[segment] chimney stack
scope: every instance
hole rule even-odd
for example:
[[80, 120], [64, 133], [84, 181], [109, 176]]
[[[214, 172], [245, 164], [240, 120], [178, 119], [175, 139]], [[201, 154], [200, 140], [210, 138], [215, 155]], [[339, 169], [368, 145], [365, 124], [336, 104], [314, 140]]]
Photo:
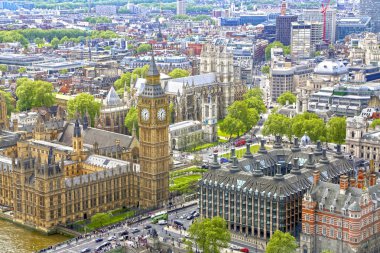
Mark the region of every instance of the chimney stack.
[[350, 178], [350, 187], [357, 187], [357, 186], [355, 178]]
[[316, 185], [317, 185], [320, 179], [320, 172], [319, 170], [315, 170], [313, 173], [313, 184]]
[[346, 175], [341, 175], [340, 178], [340, 192], [344, 194], [345, 192], [348, 188], [348, 176]]
[[365, 181], [363, 170], [361, 169], [359, 169], [358, 173], [357, 182], [357, 186], [360, 190], [361, 189], [364, 187], [364, 179]]
[[376, 173], [371, 173], [370, 178], [370, 180], [369, 185], [372, 186], [376, 185], [377, 178]]

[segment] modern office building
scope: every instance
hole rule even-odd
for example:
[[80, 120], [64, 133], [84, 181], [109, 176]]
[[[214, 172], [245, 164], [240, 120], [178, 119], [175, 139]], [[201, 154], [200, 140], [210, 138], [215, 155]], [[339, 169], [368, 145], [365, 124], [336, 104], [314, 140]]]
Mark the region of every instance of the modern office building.
[[276, 41], [279, 41], [286, 46], [290, 45], [291, 41], [291, 23], [297, 21], [298, 17], [299, 16], [288, 15], [281, 16], [283, 15], [281, 15], [276, 18]]
[[358, 34], [364, 32], [372, 32], [373, 28], [372, 26], [371, 17], [365, 16], [361, 16], [363, 17], [344, 17], [338, 18], [337, 22], [336, 33], [336, 40], [343, 40], [347, 35], [354, 34]]
[[177, 0], [177, 13], [175, 14], [180, 15], [186, 15], [186, 0]]
[[[336, 10], [334, 9], [328, 9], [326, 15], [326, 40], [332, 43], [336, 42], [335, 41], [336, 35]], [[301, 20], [312, 22], [319, 22], [323, 24], [323, 16], [320, 9], [305, 9], [303, 12]]]
[[377, 182], [377, 175], [372, 171], [366, 172], [360, 169], [357, 176], [349, 178], [345, 175], [341, 176], [338, 184], [321, 181], [321, 171], [315, 171], [313, 175], [313, 184], [311, 188], [304, 196], [302, 203], [302, 232], [300, 238], [300, 252], [305, 253], [321, 252], [325, 250], [329, 250], [338, 253], [374, 253], [379, 252], [380, 242], [378, 238], [378, 234], [380, 229], [380, 222], [377, 217], [380, 212], [378, 194], [380, 194], [380, 186]]
[[310, 22], [306, 22], [300, 21], [302, 22], [292, 22], [291, 25], [291, 53], [292, 59], [297, 60], [309, 58], [311, 57], [312, 50], [311, 37], [311, 31], [312, 27]]
[[360, 15], [365, 16], [370, 16], [373, 24], [373, 32], [380, 32], [380, 17], [379, 13], [380, 5], [380, 0], [360, 0], [360, 5], [359, 3], [360, 11]]
[[228, 227], [233, 233], [251, 238], [253, 243], [255, 239], [268, 240], [277, 229], [285, 232], [289, 232], [294, 235], [298, 235], [301, 229], [302, 207], [302, 197], [313, 184], [313, 174], [316, 170], [320, 172], [322, 181], [338, 182], [340, 175], [353, 175], [354, 169], [350, 160], [345, 159], [338, 144], [337, 153], [327, 154], [319, 142], [313, 153], [302, 151], [296, 138], [293, 147], [289, 149], [282, 147], [281, 138], [277, 136], [272, 150], [266, 150], [264, 146], [265, 140], [261, 141], [261, 146], [257, 154], [251, 154], [249, 142], [243, 159], [238, 160], [233, 149], [231, 151], [231, 163], [219, 165], [217, 154], [214, 154], [214, 161], [210, 166], [209, 171], [205, 173], [199, 183], [200, 187], [199, 202], [201, 217], [210, 218], [217, 216], [223, 217], [227, 221]]

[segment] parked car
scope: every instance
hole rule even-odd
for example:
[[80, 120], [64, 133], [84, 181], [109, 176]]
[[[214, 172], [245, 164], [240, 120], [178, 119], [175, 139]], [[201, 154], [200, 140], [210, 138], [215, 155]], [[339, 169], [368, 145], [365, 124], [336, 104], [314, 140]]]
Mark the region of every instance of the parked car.
[[194, 217], [191, 215], [189, 215], [189, 217], [188, 215], [186, 219], [188, 220], [192, 220]]
[[190, 215], [194, 215], [197, 211], [195, 210], [191, 212]]
[[152, 226], [148, 224], [144, 226], [144, 229], [148, 229], [152, 228]]
[[230, 161], [226, 158], [222, 157], [220, 160], [221, 165], [222, 164], [225, 163], [227, 163]]
[[201, 215], [197, 212], [193, 214], [194, 219], [195, 218], [200, 216]]
[[184, 224], [180, 221], [176, 220], [172, 221], [175, 222], [173, 223], [179, 226], [182, 226], [183, 228]]
[[103, 240], [103, 238], [96, 238], [95, 241], [97, 243], [104, 241]]
[[242, 248], [241, 247], [240, 252], [246, 253], [249, 253], [249, 249], [247, 248]]
[[235, 250], [239, 250], [242, 248], [236, 245], [231, 244], [229, 245], [230, 249]]
[[240, 140], [236, 140], [234, 144], [237, 148], [238, 147], [242, 146], [246, 144], [246, 140], [242, 139], [238, 139]]
[[89, 248], [85, 248], [83, 249], [79, 252], [84, 253], [91, 252], [91, 249]]

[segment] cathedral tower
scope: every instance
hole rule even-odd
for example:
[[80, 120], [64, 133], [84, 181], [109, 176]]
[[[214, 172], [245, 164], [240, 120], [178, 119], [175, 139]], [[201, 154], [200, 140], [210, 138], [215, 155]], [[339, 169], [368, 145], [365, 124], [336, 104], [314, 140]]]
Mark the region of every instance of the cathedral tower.
[[81, 133], [81, 129], [79, 124], [79, 120], [77, 119], [74, 126], [74, 130], [72, 140], [72, 144], [73, 150], [72, 159], [73, 161], [77, 161], [82, 160], [83, 152], [83, 139]]
[[170, 161], [168, 128], [169, 126], [169, 106], [168, 99], [161, 87], [160, 80], [160, 74], [155, 63], [153, 54], [152, 57], [146, 79], [146, 84], [138, 99], [138, 115], [140, 150], [140, 206], [145, 207], [157, 207], [161, 206], [168, 200], [169, 190], [169, 173]]

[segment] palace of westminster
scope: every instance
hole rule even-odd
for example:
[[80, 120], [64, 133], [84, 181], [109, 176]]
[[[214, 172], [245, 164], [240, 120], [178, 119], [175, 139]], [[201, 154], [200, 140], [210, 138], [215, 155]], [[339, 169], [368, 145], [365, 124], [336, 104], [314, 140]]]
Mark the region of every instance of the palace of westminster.
[[64, 127], [58, 124], [54, 119], [48, 122], [38, 121], [30, 139], [19, 133], [10, 131], [8, 121], [6, 117], [6, 106], [4, 97], [0, 97], [0, 147], [4, 147], [0, 150], [0, 205], [13, 210], [13, 221], [46, 232], [53, 232], [57, 226], [66, 224], [77, 220], [89, 218], [96, 213], [123, 207], [139, 207], [148, 208], [161, 206], [168, 201], [169, 185], [169, 171], [171, 164], [168, 130], [169, 125], [168, 100], [160, 84], [160, 75], [152, 56], [145, 86], [138, 99], [139, 123], [140, 136], [138, 140], [135, 135], [129, 136], [89, 127], [89, 118], [85, 115], [80, 124], [78, 119], [73, 123], [69, 123]]

